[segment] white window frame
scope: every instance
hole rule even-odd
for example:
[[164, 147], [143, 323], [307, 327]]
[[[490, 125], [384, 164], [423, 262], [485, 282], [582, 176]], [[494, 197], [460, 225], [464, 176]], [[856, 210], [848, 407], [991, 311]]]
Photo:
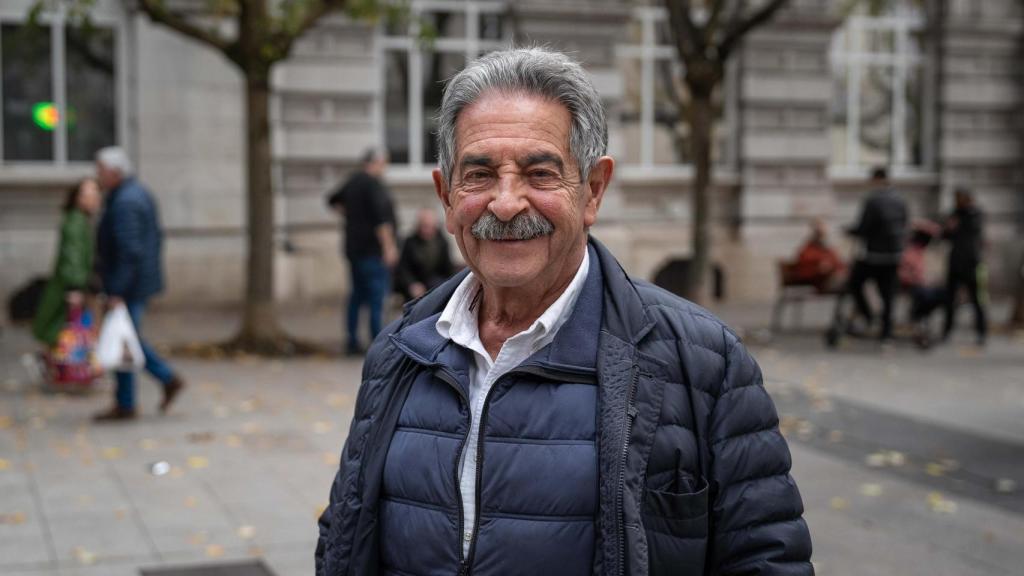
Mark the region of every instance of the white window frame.
[[[382, 71], [387, 64], [386, 53], [390, 51], [404, 51], [408, 60], [408, 73], [407, 100], [409, 124], [408, 131], [409, 159], [407, 163], [392, 166], [404, 166], [409, 172], [420, 172], [434, 165], [424, 158], [423, 133], [424, 120], [423, 111], [423, 81], [422, 77], [423, 53], [419, 45], [419, 17], [433, 11], [458, 12], [465, 16], [466, 29], [464, 38], [452, 38], [438, 37], [431, 42], [431, 51], [452, 54], [463, 54], [467, 62], [476, 58], [482, 50], [495, 50], [509, 47], [512, 37], [501, 40], [483, 40], [479, 38], [479, 16], [483, 14], [507, 12], [507, 4], [502, 1], [474, 0], [412, 0], [409, 4], [410, 28], [405, 36], [388, 36], [382, 25], [378, 27], [377, 55]], [[384, 121], [386, 88], [386, 70], [379, 75], [379, 92], [381, 100], [376, 121], [378, 129], [378, 137], [383, 146], [387, 145], [386, 125]]]
[[[51, 69], [53, 89], [53, 101], [59, 112], [58, 124], [54, 131], [54, 158], [50, 160], [5, 160], [3, 146], [3, 117], [0, 113], [0, 166], [19, 170], [19, 176], [33, 177], [38, 169], [50, 170], [54, 167], [76, 169], [92, 165], [91, 161], [72, 161], [68, 159], [68, 139], [65, 113], [67, 98], [66, 74], [65, 31], [67, 22], [66, 7], [64, 3], [56, 2], [53, 9], [46, 10], [38, 16], [40, 23], [49, 27], [51, 42]], [[114, 49], [115, 85], [114, 90], [115, 140], [111, 145], [127, 146], [129, 138], [127, 108], [128, 84], [126, 70], [128, 51], [126, 43], [126, 32], [129, 22], [127, 13], [122, 9], [97, 9], [90, 17], [93, 24], [109, 29], [113, 32]], [[16, 2], [0, 6], [0, 24], [25, 24], [31, 2]], [[0, 99], [2, 96], [2, 69], [0, 69]]]
[[[641, 44], [618, 44], [615, 49], [617, 62], [621, 69], [626, 60], [634, 62], [639, 61], [641, 68], [640, 162], [624, 163], [623, 168], [651, 170], [681, 168], [692, 170], [692, 163], [679, 162], [668, 164], [654, 164], [655, 134], [655, 65], [660, 60], [678, 61], [677, 49], [669, 44], [658, 44], [657, 25], [669, 19], [666, 8], [645, 6], [633, 8], [632, 17], [641, 24]], [[728, 135], [723, 158], [713, 164], [735, 170], [737, 159], [738, 126], [735, 121], [738, 114], [738, 69], [735, 63], [737, 59], [733, 58], [728, 61], [722, 87], [722, 93], [725, 100], [722, 120]]]
[[[887, 167], [893, 176], [920, 176], [929, 173], [935, 167], [934, 124], [934, 101], [933, 64], [928, 56], [927, 47], [922, 46], [920, 53], [914, 53], [911, 42], [911, 33], [924, 31], [926, 23], [922, 14], [900, 5], [892, 14], [881, 16], [851, 15], [835, 33], [829, 52], [834, 79], [841, 69], [846, 78], [846, 141], [844, 158], [831, 158], [830, 173], [834, 178], [867, 176], [872, 167], [860, 164], [861, 98], [861, 77], [866, 69], [876, 67], [892, 69], [893, 86], [890, 105], [890, 161]], [[904, 97], [910, 76], [910, 72], [919, 68], [922, 72], [921, 103], [921, 164], [910, 164], [906, 152], [907, 103]], [[884, 31], [893, 33], [893, 48], [891, 52], [872, 51], [864, 46], [865, 35], [874, 31]], [[829, 131], [833, 127], [830, 118]]]

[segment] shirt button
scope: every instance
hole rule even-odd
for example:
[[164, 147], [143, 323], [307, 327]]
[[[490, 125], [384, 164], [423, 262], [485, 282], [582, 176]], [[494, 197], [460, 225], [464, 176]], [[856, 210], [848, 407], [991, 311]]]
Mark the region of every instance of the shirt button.
[[467, 531], [465, 532], [464, 533], [464, 539], [467, 543], [468, 542], [472, 539], [472, 533], [471, 531]]

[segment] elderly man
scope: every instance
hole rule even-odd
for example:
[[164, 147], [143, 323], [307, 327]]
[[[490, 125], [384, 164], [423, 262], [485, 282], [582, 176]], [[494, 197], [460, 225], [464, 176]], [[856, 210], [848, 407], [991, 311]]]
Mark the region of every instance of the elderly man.
[[790, 458], [773, 405], [763, 387], [757, 366], [733, 333], [705, 310], [628, 276], [607, 249], [589, 236], [615, 165], [606, 154], [607, 129], [599, 96], [580, 66], [563, 55], [537, 48], [493, 52], [467, 65], [447, 85], [439, 117], [439, 167], [433, 178], [451, 232], [469, 268], [415, 302], [376, 340], [367, 357], [351, 428], [320, 528], [315, 567], [318, 575], [387, 575], [471, 574], [481, 576], [812, 574], [810, 541], [797, 488], [789, 474]]
[[[160, 413], [166, 411], [184, 387], [184, 382], [155, 351], [143, 341], [141, 336], [142, 320], [148, 299], [163, 290], [161, 255], [162, 234], [155, 202], [146, 188], [133, 177], [132, 165], [125, 151], [117, 146], [100, 149], [96, 156], [97, 182], [107, 194], [103, 213], [99, 224], [97, 242], [98, 268], [109, 307], [125, 305], [140, 337], [145, 358], [145, 369], [161, 383], [163, 393], [159, 407]], [[96, 415], [94, 420], [101, 421], [131, 420], [137, 416], [135, 399], [134, 376], [133, 372], [116, 372], [115, 404], [109, 409]]]

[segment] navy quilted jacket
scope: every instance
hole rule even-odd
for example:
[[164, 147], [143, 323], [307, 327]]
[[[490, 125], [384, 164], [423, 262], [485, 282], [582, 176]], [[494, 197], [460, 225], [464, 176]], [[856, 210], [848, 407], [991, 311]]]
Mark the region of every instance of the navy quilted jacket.
[[[799, 492], [789, 473], [791, 461], [773, 405], [762, 384], [759, 368], [735, 335], [711, 314], [650, 284], [629, 278], [611, 254], [595, 240], [590, 240], [603, 280], [603, 317], [598, 335], [596, 432], [598, 476], [598, 496], [593, 573], [604, 575], [812, 575], [811, 545]], [[461, 274], [407, 307], [405, 314], [376, 340], [368, 355], [354, 415], [328, 505], [320, 519], [315, 561], [317, 576], [380, 576], [380, 525], [384, 469], [389, 446], [412, 385], [422, 374], [422, 366], [397, 348], [393, 333], [440, 312], [462, 278]], [[498, 566], [487, 574], [512, 573], [511, 563], [507, 571]], [[435, 535], [423, 534], [424, 545]]]
[[156, 204], [148, 190], [134, 178], [126, 178], [119, 186], [108, 194], [97, 232], [97, 265], [105, 293], [131, 301], [147, 299], [163, 290], [162, 251], [162, 236]]

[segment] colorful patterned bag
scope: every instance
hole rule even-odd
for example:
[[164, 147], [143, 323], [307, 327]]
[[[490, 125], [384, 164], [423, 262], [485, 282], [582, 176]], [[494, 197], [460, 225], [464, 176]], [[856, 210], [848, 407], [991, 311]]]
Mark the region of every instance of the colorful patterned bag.
[[68, 321], [58, 335], [56, 344], [50, 352], [49, 359], [52, 384], [60, 388], [80, 388], [89, 387], [102, 372], [95, 360], [94, 355], [96, 336], [90, 311], [80, 306], [71, 306], [68, 313]]

